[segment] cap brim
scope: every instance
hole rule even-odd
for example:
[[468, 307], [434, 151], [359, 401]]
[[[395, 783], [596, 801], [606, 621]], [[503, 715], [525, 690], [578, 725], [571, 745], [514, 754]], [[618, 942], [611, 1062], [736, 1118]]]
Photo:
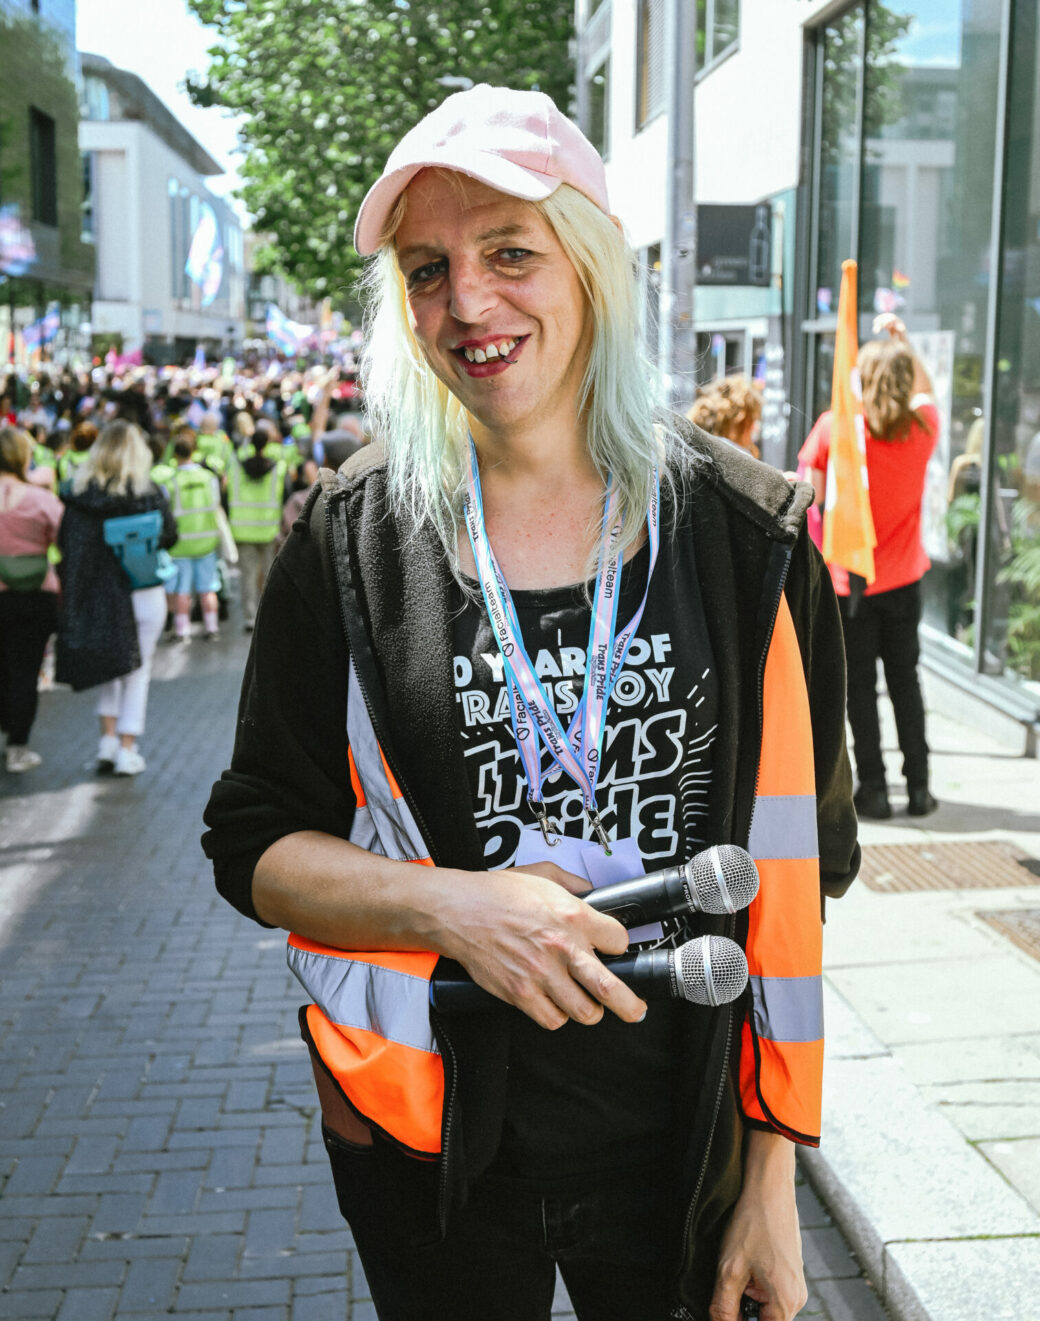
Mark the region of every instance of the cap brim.
[[355, 248], [361, 256], [369, 256], [379, 248], [389, 218], [400, 196], [418, 173], [427, 168], [440, 168], [463, 174], [503, 193], [530, 201], [540, 201], [550, 196], [560, 185], [562, 179], [529, 169], [492, 154], [475, 152], [471, 148], [456, 160], [449, 151], [438, 152], [435, 157], [403, 166], [380, 178], [366, 195], [359, 210], [354, 233]]

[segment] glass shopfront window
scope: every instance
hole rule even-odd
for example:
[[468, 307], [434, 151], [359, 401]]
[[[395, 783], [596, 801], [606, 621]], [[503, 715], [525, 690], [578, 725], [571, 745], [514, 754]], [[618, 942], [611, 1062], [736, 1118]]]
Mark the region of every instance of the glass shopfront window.
[[[859, 341], [869, 339], [876, 314], [895, 311], [902, 319], [933, 380], [942, 425], [926, 488], [922, 529], [932, 568], [924, 580], [925, 625], [949, 639], [967, 664], [982, 653], [981, 669], [1040, 681], [1040, 570], [1029, 572], [1040, 555], [1040, 438], [1040, 355], [1040, 103], [1036, 5], [1014, 5], [1011, 138], [1007, 177], [1004, 264], [998, 328], [990, 326], [991, 248], [1003, 6], [993, 0], [861, 0], [813, 32], [810, 49], [813, 96], [808, 126], [812, 187], [802, 322], [805, 374], [801, 387], [808, 424], [829, 406], [840, 265], [849, 256], [859, 261]], [[990, 430], [994, 455], [991, 553], [980, 581], [979, 508]], [[985, 418], [987, 342], [997, 333], [998, 384], [994, 418]], [[1030, 466], [1039, 473], [1033, 486], [1026, 472]]]
[[1040, 699], [1040, 22], [1034, 5], [1016, 5], [1011, 47], [1006, 178], [1002, 224], [1003, 266], [996, 334], [996, 384], [993, 422], [989, 552], [982, 589], [984, 632], [983, 668], [988, 672], [1010, 674], [1026, 682]]

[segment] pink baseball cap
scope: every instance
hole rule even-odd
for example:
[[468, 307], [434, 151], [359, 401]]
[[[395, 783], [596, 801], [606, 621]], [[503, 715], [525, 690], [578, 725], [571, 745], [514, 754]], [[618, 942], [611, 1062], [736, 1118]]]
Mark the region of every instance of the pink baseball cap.
[[560, 112], [548, 94], [482, 85], [451, 95], [404, 136], [392, 152], [380, 178], [367, 193], [359, 210], [354, 233], [355, 248], [363, 257], [375, 252], [400, 194], [423, 168], [438, 167], [465, 174], [503, 193], [534, 202], [546, 199], [563, 183], [571, 185], [609, 214], [604, 164], [595, 148], [571, 121]]

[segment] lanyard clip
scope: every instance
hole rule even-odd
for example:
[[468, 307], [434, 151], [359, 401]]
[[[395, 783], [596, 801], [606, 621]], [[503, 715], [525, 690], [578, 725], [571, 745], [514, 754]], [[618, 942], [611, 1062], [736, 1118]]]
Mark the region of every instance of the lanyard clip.
[[596, 807], [586, 807], [586, 813], [600, 844], [608, 856], [612, 856], [611, 842]]
[[555, 821], [548, 816], [546, 807], [541, 800], [534, 800], [529, 798], [529, 804], [535, 816], [547, 846], [552, 847], [556, 846], [559, 840], [559, 832]]

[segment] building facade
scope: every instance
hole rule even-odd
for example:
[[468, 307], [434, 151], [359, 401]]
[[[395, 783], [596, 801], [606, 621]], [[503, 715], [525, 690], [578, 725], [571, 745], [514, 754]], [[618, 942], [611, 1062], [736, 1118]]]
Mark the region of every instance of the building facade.
[[932, 376], [943, 424], [926, 491], [923, 528], [933, 567], [925, 579], [926, 619], [923, 634], [930, 663], [1021, 719], [1040, 719], [1040, 28], [1034, 0], [578, 0], [579, 108], [585, 129], [606, 155], [611, 200], [642, 258], [650, 343], [653, 348], [669, 164], [666, 60], [673, 51], [668, 28], [675, 4], [697, 4], [697, 45], [683, 56], [693, 80], [694, 191], [699, 221], [693, 315], [697, 336], [696, 381], [741, 370], [764, 384], [763, 458], [790, 467], [814, 419], [829, 405], [841, 261], [858, 260], [861, 342], [879, 311], [899, 312]]
[[[78, 109], [76, 87], [75, 0], [0, 0], [0, 49], [3, 53], [3, 73], [0, 79], [0, 351], [5, 362], [24, 368], [35, 350], [61, 360], [85, 350], [94, 270], [94, 249], [82, 231], [83, 177], [77, 139]], [[47, 317], [46, 335], [39, 331]], [[28, 335], [36, 327], [35, 341]]]
[[241, 348], [245, 332], [245, 283], [243, 231], [233, 209], [206, 188], [205, 177], [221, 173], [221, 168], [136, 75], [116, 68], [100, 56], [81, 55], [83, 99], [80, 138], [87, 189], [83, 223], [93, 237], [98, 259], [93, 308], [95, 344], [116, 337], [123, 352], [141, 349], [147, 361], [180, 362], [191, 359], [200, 343], [215, 356]]

